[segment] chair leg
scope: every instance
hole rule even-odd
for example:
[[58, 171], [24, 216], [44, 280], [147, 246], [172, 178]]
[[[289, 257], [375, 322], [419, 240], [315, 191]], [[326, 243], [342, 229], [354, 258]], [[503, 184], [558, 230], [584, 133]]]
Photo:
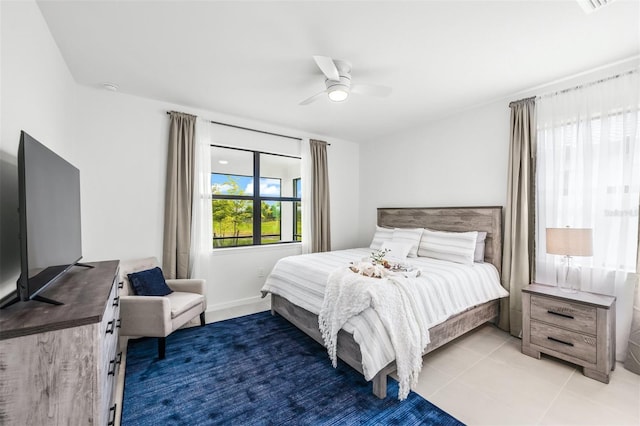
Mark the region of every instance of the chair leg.
[[201, 326], [204, 326], [205, 324], [205, 312], [202, 312], [200, 315], [200, 322]]
[[166, 337], [159, 337], [158, 340], [158, 355], [159, 359], [164, 359], [165, 357], [166, 341]]

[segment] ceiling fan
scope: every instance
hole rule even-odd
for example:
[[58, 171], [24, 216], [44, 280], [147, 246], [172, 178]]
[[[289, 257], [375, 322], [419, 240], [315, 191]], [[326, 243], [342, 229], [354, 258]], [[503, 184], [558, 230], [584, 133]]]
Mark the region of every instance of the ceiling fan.
[[360, 84], [352, 84], [351, 79], [351, 64], [347, 61], [335, 59], [324, 56], [313, 56], [316, 63], [326, 78], [325, 83], [326, 89], [300, 102], [299, 105], [306, 105], [312, 103], [326, 93], [331, 101], [336, 102], [342, 102], [348, 99], [351, 93], [355, 94], [382, 97], [389, 96], [392, 90], [390, 87], [376, 85]]

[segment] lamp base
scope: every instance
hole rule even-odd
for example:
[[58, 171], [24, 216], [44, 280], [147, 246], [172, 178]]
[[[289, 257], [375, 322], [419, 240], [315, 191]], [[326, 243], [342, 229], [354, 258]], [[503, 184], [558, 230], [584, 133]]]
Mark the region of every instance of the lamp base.
[[581, 267], [573, 264], [571, 256], [564, 256], [561, 266], [556, 271], [557, 285], [561, 291], [568, 293], [577, 293], [580, 289]]

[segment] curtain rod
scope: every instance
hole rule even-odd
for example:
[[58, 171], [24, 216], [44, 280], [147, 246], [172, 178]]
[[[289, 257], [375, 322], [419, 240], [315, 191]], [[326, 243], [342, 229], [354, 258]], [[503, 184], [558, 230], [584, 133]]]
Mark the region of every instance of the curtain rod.
[[532, 101], [536, 99], [535, 95], [534, 97], [530, 97], [522, 99], [515, 101], [510, 102], [508, 106], [510, 108], [514, 106], [519, 104], [528, 102]]
[[565, 89], [531, 97], [515, 101], [509, 102], [509, 107], [512, 107], [514, 105], [531, 100], [537, 100], [543, 98], [554, 96], [565, 93], [591, 86], [602, 83], [628, 75], [639, 72], [638, 68], [632, 70], [604, 78]]
[[[265, 134], [281, 137], [297, 140], [302, 140], [302, 138], [296, 137], [270, 132], [244, 127], [226, 123], [219, 122], [211, 120], [207, 120], [211, 123], [244, 130], [256, 132], [260, 133]], [[172, 112], [167, 110], [166, 114], [168, 115]]]
[[578, 85], [565, 89], [537, 96], [536, 95], [536, 99], [554, 96], [566, 93], [599, 84], [622, 77], [628, 75], [639, 72], [638, 68], [632, 70], [603, 78], [590, 82]]

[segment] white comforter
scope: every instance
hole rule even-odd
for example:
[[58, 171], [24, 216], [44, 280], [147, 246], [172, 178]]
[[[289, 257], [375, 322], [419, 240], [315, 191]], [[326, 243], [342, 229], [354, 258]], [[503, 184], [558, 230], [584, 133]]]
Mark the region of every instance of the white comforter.
[[[443, 322], [451, 316], [488, 301], [509, 295], [500, 284], [498, 273], [493, 265], [486, 263], [477, 263], [471, 266], [422, 257], [408, 259], [407, 263], [421, 269], [421, 275], [417, 278], [414, 286], [419, 292], [413, 297], [417, 306], [417, 321], [428, 329]], [[274, 293], [319, 316], [322, 307], [328, 278], [332, 272], [345, 268], [352, 261], [358, 261], [369, 256], [372, 250], [368, 248], [362, 248], [287, 257], [280, 260], [276, 265], [263, 286], [262, 291]], [[344, 324], [343, 329], [352, 334], [361, 348], [363, 369], [365, 379], [370, 380], [384, 367], [397, 357], [388, 332], [375, 309], [370, 307], [352, 317]]]

